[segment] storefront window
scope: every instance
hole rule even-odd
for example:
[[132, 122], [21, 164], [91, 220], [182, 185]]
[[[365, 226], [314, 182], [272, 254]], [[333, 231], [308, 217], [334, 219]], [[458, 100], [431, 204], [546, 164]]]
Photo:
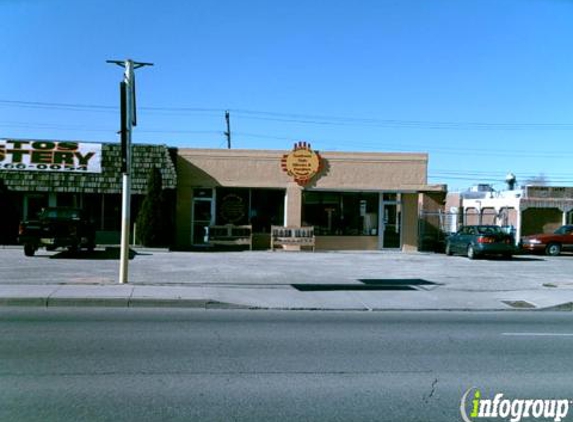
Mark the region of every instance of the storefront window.
[[47, 207], [49, 204], [48, 194], [27, 194], [25, 197], [25, 218], [34, 219], [38, 217], [43, 208]]
[[218, 188], [216, 192], [216, 224], [222, 225], [227, 224], [241, 225], [252, 224], [254, 233], [269, 233], [271, 225], [282, 225], [284, 222], [284, 205], [285, 191], [276, 189], [258, 189], [236, 188]]
[[[121, 195], [111, 194], [109, 195], [103, 195], [102, 199], [103, 203], [103, 209], [102, 213], [103, 217], [103, 222], [102, 229], [108, 231], [117, 231], [121, 229], [121, 220], [122, 210]], [[131, 213], [132, 217], [137, 215], [134, 209]]]
[[250, 222], [253, 227], [253, 231], [257, 233], [269, 233], [271, 225], [284, 225], [284, 210], [285, 190], [263, 189], [251, 189], [251, 195]]
[[205, 188], [207, 189], [198, 188], [200, 189], [195, 189], [193, 190], [193, 194], [194, 198], [207, 199], [212, 197], [212, 192], [214, 191], [210, 188]]
[[[84, 211], [88, 216], [94, 223], [96, 230], [103, 230], [108, 227], [105, 227], [103, 219], [105, 218], [104, 209], [105, 202], [108, 195], [96, 194], [81, 194], [78, 204]], [[58, 205], [61, 205], [61, 199], [58, 195]]]
[[240, 225], [244, 225], [249, 224], [249, 200], [250, 194], [249, 189], [235, 189], [222, 188], [217, 189], [216, 200], [216, 224], [221, 225], [229, 224]]
[[378, 231], [378, 194], [358, 192], [347, 193], [335, 192], [303, 192], [303, 206], [302, 211], [303, 225], [311, 225], [315, 227], [315, 234], [320, 235], [376, 236]]

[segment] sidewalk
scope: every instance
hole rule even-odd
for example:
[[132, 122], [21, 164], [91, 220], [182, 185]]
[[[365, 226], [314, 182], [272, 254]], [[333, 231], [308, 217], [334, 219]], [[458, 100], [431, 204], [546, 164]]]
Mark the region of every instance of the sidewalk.
[[369, 252], [318, 252], [314, 253], [256, 252], [195, 253], [140, 249], [130, 262], [130, 282], [124, 285], [117, 284], [118, 260], [102, 255], [70, 257], [64, 253], [40, 252], [34, 258], [26, 258], [19, 248], [0, 249], [0, 306], [60, 306], [171, 307], [301, 310], [482, 310], [573, 309], [573, 257], [518, 257], [510, 261], [498, 259], [471, 261], [463, 257], [447, 257], [443, 255], [418, 253], [414, 254]]
[[288, 289], [211, 287], [135, 286], [126, 285], [103, 286], [49, 285], [28, 285], [24, 286], [0, 285], [0, 306], [38, 306], [47, 307], [70, 306], [131, 307], [178, 307], [212, 309], [265, 309], [288, 310], [346, 310], [369, 311], [394, 310], [435, 310], [468, 311], [548, 309], [573, 310], [573, 289], [566, 292], [544, 292], [523, 290], [518, 292], [474, 292], [470, 294], [463, 292], [357, 292], [353, 291], [303, 292]]

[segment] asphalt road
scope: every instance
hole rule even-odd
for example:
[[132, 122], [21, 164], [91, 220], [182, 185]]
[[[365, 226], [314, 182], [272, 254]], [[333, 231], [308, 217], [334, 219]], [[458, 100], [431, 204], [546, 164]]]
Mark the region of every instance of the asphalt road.
[[478, 387], [485, 398], [499, 393], [510, 399], [573, 399], [571, 355], [573, 351], [573, 314], [534, 312], [479, 313], [303, 312], [166, 310], [150, 309], [70, 309], [0, 308], [0, 421], [315, 421], [459, 421], [461, 396], [472, 387]]

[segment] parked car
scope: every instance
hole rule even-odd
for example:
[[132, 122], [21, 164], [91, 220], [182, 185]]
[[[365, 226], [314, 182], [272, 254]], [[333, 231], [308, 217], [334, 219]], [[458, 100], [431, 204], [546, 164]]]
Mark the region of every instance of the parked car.
[[573, 225], [564, 225], [551, 234], [537, 234], [525, 236], [521, 239], [521, 248], [530, 252], [543, 252], [548, 255], [555, 256], [559, 255], [562, 251], [569, 250], [573, 250]]
[[48, 250], [54, 250], [60, 247], [68, 248], [71, 251], [76, 251], [82, 247], [92, 251], [95, 247], [95, 228], [93, 222], [87, 218], [81, 209], [66, 207], [49, 207], [42, 210], [37, 219], [24, 221], [20, 223], [18, 242], [24, 245], [24, 252], [26, 256], [33, 256], [36, 250], [43, 246]]
[[457, 254], [466, 255], [470, 259], [474, 259], [480, 256], [491, 255], [500, 255], [510, 259], [516, 250], [513, 236], [504, 231], [501, 227], [493, 225], [470, 225], [468, 226], [462, 226], [458, 232], [449, 236], [446, 240], [445, 254], [450, 255]]

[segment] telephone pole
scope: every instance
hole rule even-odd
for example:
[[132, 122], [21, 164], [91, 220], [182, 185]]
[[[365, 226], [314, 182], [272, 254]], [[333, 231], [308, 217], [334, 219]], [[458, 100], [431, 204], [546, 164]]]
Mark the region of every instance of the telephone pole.
[[107, 63], [112, 63], [125, 68], [124, 77], [120, 85], [121, 124], [120, 126], [121, 148], [122, 195], [122, 216], [121, 235], [119, 283], [123, 284], [128, 283], [129, 244], [130, 222], [131, 182], [130, 178], [132, 153], [131, 142], [132, 128], [137, 125], [136, 110], [136, 106], [135, 75], [134, 70], [144, 66], [153, 66], [152, 63], [135, 62], [129, 59], [123, 61], [115, 60], [108, 60]]
[[225, 132], [224, 133], [227, 138], [227, 148], [230, 149], [231, 149], [231, 138], [230, 119], [230, 114], [228, 110], [225, 113], [226, 124], [227, 126], [227, 131]]

